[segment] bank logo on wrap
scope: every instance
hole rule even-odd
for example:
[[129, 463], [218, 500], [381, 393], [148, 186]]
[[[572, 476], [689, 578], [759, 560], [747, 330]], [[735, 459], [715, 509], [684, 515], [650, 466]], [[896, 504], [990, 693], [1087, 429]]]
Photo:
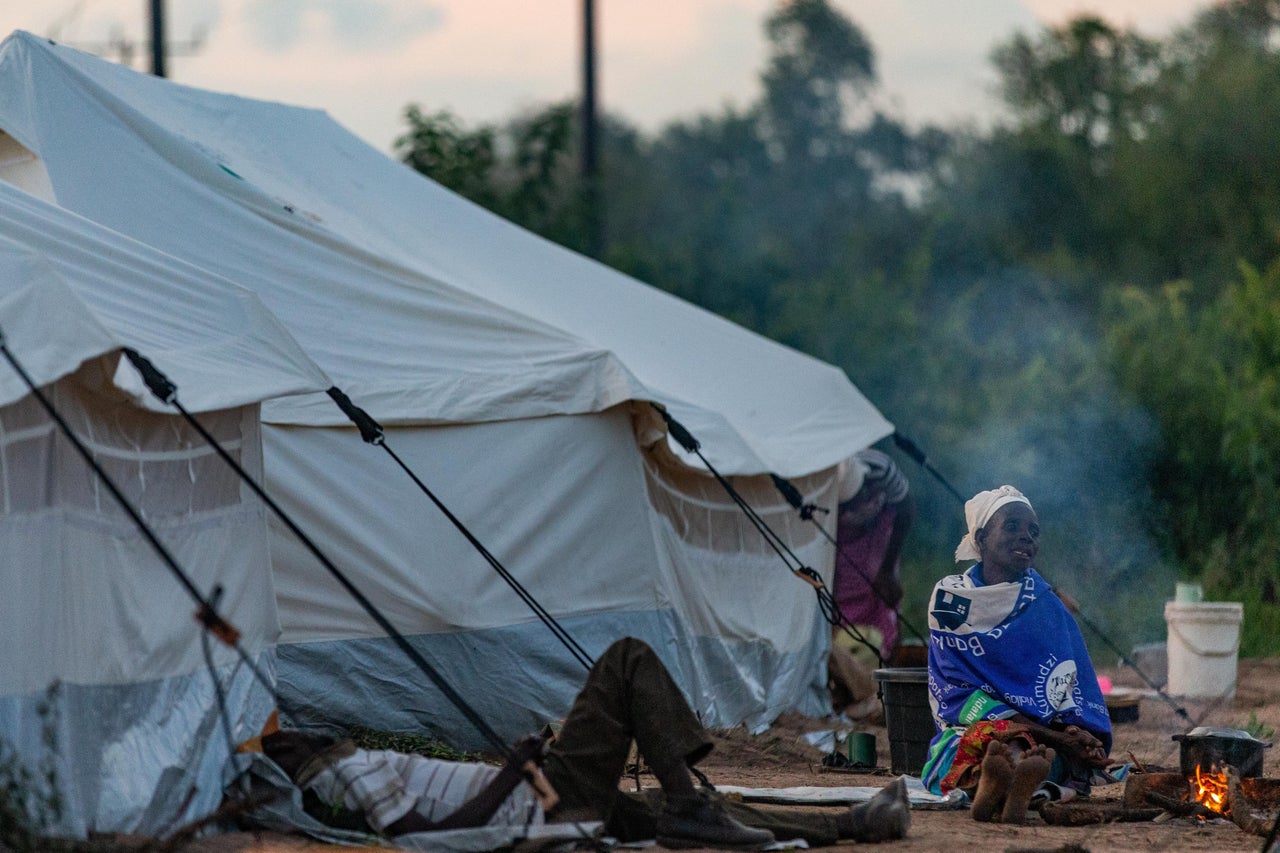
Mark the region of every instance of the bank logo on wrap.
[[942, 628], [949, 630], [955, 630], [966, 622], [972, 604], [971, 600], [946, 590], [938, 590], [931, 610], [931, 614]]
[[1074, 698], [1078, 688], [1078, 672], [1076, 662], [1072, 659], [1059, 662], [1055, 656], [1051, 656], [1046, 662], [1040, 665], [1036, 686], [1036, 694], [1047, 713], [1060, 713], [1079, 708]]

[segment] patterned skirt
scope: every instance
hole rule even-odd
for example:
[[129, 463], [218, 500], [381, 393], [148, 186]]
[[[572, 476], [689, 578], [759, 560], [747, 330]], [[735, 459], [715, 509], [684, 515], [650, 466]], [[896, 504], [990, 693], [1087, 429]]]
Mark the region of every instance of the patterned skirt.
[[970, 725], [961, 737], [950, 767], [940, 784], [943, 794], [957, 787], [972, 796], [976, 790], [982, 762], [989, 743], [994, 740], [1006, 743], [1018, 743], [1025, 747], [1033, 746], [1036, 742], [1031, 733], [1032, 729], [1028, 725], [1007, 720], [982, 720]]

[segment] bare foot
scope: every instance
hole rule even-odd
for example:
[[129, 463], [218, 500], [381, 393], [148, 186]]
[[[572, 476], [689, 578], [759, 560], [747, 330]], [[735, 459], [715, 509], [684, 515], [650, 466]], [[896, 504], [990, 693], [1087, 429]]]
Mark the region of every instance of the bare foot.
[[1032, 795], [1049, 774], [1055, 754], [1054, 750], [1038, 746], [1029, 749], [1013, 769], [1013, 778], [1008, 787], [1008, 792], [1002, 812], [1002, 822], [1008, 824], [1024, 824]]
[[980, 822], [990, 822], [1005, 802], [1011, 784], [1014, 778], [1014, 769], [1008, 747], [1003, 743], [994, 740], [989, 743], [982, 762], [978, 785], [971, 812], [973, 819]]

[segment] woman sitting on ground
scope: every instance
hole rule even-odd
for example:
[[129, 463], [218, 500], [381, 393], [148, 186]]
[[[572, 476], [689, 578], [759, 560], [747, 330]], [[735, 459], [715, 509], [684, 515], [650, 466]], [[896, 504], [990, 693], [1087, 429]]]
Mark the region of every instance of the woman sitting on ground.
[[922, 777], [935, 794], [959, 788], [971, 796], [975, 820], [1022, 823], [1035, 791], [1042, 787], [1058, 796], [1088, 793], [1092, 772], [1106, 767], [1111, 743], [1110, 723], [1104, 699], [1077, 624], [1047, 582], [1031, 567], [1038, 552], [1039, 522], [1029, 500], [1016, 489], [1008, 485], [978, 494], [964, 505], [968, 532], [955, 553], [957, 561], [979, 560], [964, 573], [945, 577], [935, 585], [930, 602], [929, 691], [938, 733], [932, 741]]

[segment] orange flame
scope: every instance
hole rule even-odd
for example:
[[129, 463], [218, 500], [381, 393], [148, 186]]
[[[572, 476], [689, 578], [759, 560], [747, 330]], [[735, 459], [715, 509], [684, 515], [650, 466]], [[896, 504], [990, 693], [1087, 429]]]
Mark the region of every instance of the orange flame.
[[1209, 773], [1202, 773], [1201, 768], [1197, 766], [1195, 776], [1195, 788], [1194, 793], [1196, 802], [1217, 813], [1225, 815], [1229, 811], [1227, 803], [1228, 791], [1228, 780], [1225, 772]]

